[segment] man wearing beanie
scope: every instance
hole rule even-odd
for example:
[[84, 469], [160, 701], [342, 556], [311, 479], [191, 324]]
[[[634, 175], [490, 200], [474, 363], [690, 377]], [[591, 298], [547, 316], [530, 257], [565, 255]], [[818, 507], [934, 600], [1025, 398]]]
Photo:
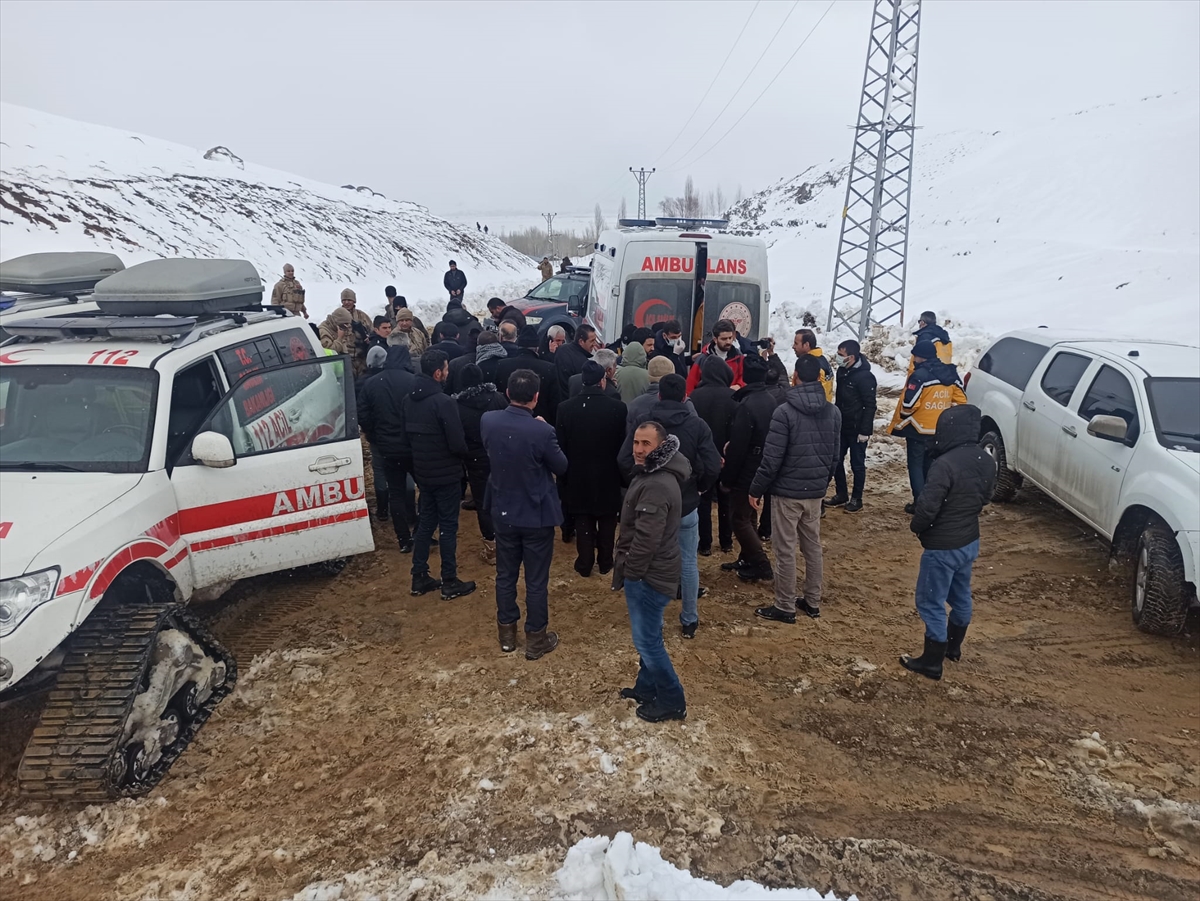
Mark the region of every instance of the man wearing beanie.
[[[642, 394], [627, 403], [626, 433], [631, 434], [638, 423], [648, 418], [649, 410], [659, 401], [659, 382], [667, 375], [678, 373], [671, 358], [664, 356], [657, 356], [650, 359], [647, 365], [648, 385]], [[696, 412], [690, 400], [685, 400], [685, 406], [694, 416]]]
[[542, 359], [538, 352], [540, 340], [536, 327], [527, 325], [519, 330], [516, 343], [517, 353], [501, 360], [497, 366], [496, 377], [497, 390], [506, 393], [509, 377], [519, 369], [526, 369], [538, 375], [540, 381], [538, 399], [533, 415], [542, 417], [548, 424], [556, 424], [559, 401], [559, 389], [557, 372], [552, 361]]
[[746, 384], [732, 395], [735, 404], [720, 482], [721, 490], [728, 491], [733, 531], [739, 545], [740, 553], [737, 561], [722, 565], [722, 569], [735, 570], [743, 581], [773, 580], [773, 571], [758, 534], [755, 511], [750, 502], [749, 489], [760, 464], [772, 416], [778, 404], [765, 382], [770, 364], [761, 357], [755, 354], [746, 356], [743, 368], [743, 378]]
[[916, 500], [923, 490], [932, 460], [928, 453], [929, 443], [935, 433], [938, 419], [943, 412], [953, 406], [967, 403], [963, 384], [954, 365], [941, 362], [937, 356], [938, 351], [933, 341], [925, 339], [917, 342], [913, 349], [912, 358], [914, 367], [907, 379], [904, 391], [897, 403], [896, 411], [888, 431], [905, 439], [908, 472], [913, 501], [905, 506], [905, 512], [911, 514]]

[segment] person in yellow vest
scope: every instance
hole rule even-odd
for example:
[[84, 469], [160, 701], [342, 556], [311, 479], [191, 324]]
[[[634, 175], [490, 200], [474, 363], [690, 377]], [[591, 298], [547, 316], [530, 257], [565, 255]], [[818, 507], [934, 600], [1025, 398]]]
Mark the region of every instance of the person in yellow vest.
[[[802, 328], [795, 333], [793, 345], [793, 350], [798, 359], [805, 355], [815, 356], [820, 365], [820, 377], [819, 381], [828, 402], [832, 403], [834, 399], [834, 391], [835, 387], [832, 368], [822, 349], [818, 345], [818, 341], [814, 332], [810, 329]], [[794, 373], [791, 382], [793, 387], [798, 384]]]
[[[931, 311], [923, 311], [918, 321], [918, 329], [913, 333], [914, 344], [923, 340], [933, 341], [936, 351], [936, 356], [939, 361], [946, 364], [952, 363], [953, 346], [949, 334], [942, 326], [938, 325], [936, 312]], [[911, 358], [907, 374], [911, 374], [915, 365]]]
[[888, 430], [889, 434], [898, 435], [906, 439], [908, 474], [914, 502], [905, 506], [905, 512], [911, 515], [915, 501], [923, 489], [932, 459], [928, 452], [940, 415], [947, 409], [967, 402], [963, 384], [954, 365], [942, 362], [937, 355], [938, 351], [933, 341], [926, 339], [917, 342], [913, 349], [912, 357], [914, 368], [907, 378], [905, 387]]

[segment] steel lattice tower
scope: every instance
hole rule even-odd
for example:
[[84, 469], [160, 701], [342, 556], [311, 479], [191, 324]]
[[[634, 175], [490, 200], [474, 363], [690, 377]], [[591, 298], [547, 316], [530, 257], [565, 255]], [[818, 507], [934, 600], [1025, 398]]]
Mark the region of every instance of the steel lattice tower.
[[875, 0], [863, 85], [847, 187], [827, 328], [846, 325], [863, 341], [872, 327], [898, 317], [903, 322], [913, 154], [920, 10], [920, 0]]
[[644, 220], [646, 217], [646, 183], [650, 175], [654, 173], [657, 169], [653, 168], [647, 170], [643, 168], [636, 170], [630, 167], [629, 171], [633, 174], [638, 183], [639, 190], [638, 201], [638, 218]]

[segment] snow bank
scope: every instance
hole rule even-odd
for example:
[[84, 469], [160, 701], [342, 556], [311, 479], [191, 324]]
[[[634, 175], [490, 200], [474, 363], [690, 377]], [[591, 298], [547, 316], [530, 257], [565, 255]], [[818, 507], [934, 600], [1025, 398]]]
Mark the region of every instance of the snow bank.
[[812, 889], [769, 889], [749, 881], [739, 880], [725, 888], [711, 881], [696, 878], [664, 861], [659, 850], [651, 845], [635, 841], [628, 832], [620, 832], [613, 840], [602, 836], [582, 839], [569, 850], [563, 867], [555, 874], [562, 901], [756, 901], [760, 899], [775, 901], [834, 901], [834, 894], [823, 895]]

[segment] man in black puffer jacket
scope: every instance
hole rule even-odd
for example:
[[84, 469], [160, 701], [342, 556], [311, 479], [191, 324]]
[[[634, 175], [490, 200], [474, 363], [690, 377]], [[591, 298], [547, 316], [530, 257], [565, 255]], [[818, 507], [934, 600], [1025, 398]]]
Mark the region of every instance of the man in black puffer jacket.
[[360, 427], [367, 438], [374, 458], [378, 453], [384, 472], [384, 494], [377, 499], [378, 507], [389, 511], [401, 552], [406, 553], [412, 550], [413, 544], [408, 524], [416, 518], [413, 502], [406, 489], [408, 475], [411, 471], [411, 456], [406, 442], [403, 402], [412, 389], [415, 379], [410, 369], [411, 362], [407, 346], [394, 345], [388, 349], [383, 368], [364, 382], [358, 397], [358, 418]]
[[468, 452], [465, 462], [467, 476], [483, 542], [481, 556], [485, 563], [492, 564], [496, 563], [495, 529], [490, 513], [483, 502], [490, 473], [490, 465], [481, 434], [481, 419], [486, 412], [505, 409], [508, 405], [506, 397], [496, 389], [494, 384], [486, 380], [481, 369], [476, 364], [470, 364], [462, 370], [460, 377], [461, 390], [452, 396], [458, 405]]
[[[835, 496], [824, 504], [829, 507], [844, 506], [847, 513], [856, 513], [862, 510], [862, 497], [865, 480], [865, 465], [867, 444], [873, 432], [877, 403], [877, 384], [869, 363], [862, 355], [859, 343], [854, 340], [847, 340], [838, 345], [838, 364], [835, 403], [841, 413], [841, 437], [838, 465], [834, 472]], [[853, 490], [848, 496], [845, 459], [848, 453], [853, 477]]]
[[[457, 403], [442, 391], [448, 372], [448, 360], [444, 352], [432, 348], [421, 356], [421, 372], [403, 402], [405, 441], [412, 460], [414, 478], [420, 493], [419, 515], [414, 544], [412, 570], [412, 595], [420, 595], [441, 587], [443, 600], [449, 600], [475, 591], [475, 583], [458, 581], [456, 563], [457, 536], [464, 460], [469, 454]], [[441, 580], [430, 578], [428, 562], [435, 527], [439, 532], [439, 549], [441, 560]]]
[[627, 479], [634, 469], [633, 443], [636, 426], [647, 421], [656, 421], [679, 440], [679, 452], [690, 462], [691, 474], [681, 487], [682, 513], [679, 529], [679, 543], [682, 559], [680, 584], [682, 607], [680, 619], [683, 638], [694, 638], [698, 624], [699, 571], [698, 566], [699, 520], [698, 508], [701, 495], [713, 485], [719, 476], [721, 464], [709, 427], [694, 413], [685, 400], [686, 380], [681, 376], [670, 374], [662, 377], [659, 383], [660, 400], [628, 432], [617, 460]]
[[[820, 616], [823, 559], [820, 538], [821, 500], [825, 494], [837, 460], [841, 427], [841, 413], [827, 399], [822, 383], [821, 362], [812, 354], [800, 356], [794, 369], [798, 384], [788, 390], [785, 402], [774, 411], [761, 463], [748, 492], [755, 509], [761, 509], [763, 494], [770, 492], [772, 508], [772, 542], [776, 557], [774, 606], [756, 608], [756, 616], [780, 622], [794, 623], [797, 607], [812, 619]], [[795, 560], [797, 541], [805, 560], [804, 597], [797, 599]]]
[[[944, 657], [956, 662], [961, 656], [961, 646], [972, 616], [971, 571], [979, 552], [979, 515], [995, 489], [996, 463], [978, 444], [981, 421], [980, 408], [964, 403], [944, 411], [938, 419], [930, 450], [934, 459], [921, 494], [917, 498], [910, 527], [924, 546], [916, 588], [916, 607], [925, 625], [924, 651], [919, 657], [902, 657], [900, 662], [906, 669], [940, 680]], [[950, 607], [948, 624], [946, 606]]]
[[519, 331], [517, 341], [518, 351], [515, 355], [502, 360], [498, 363], [496, 386], [499, 393], [506, 394], [509, 377], [518, 369], [525, 369], [535, 372], [539, 377], [538, 401], [534, 411], [535, 417], [541, 417], [549, 424], [557, 423], [557, 412], [560, 401], [558, 375], [553, 362], [541, 358], [538, 353], [539, 337], [535, 326], [527, 325]]
[[748, 582], [773, 579], [773, 571], [756, 528], [754, 508], [750, 504], [749, 489], [760, 464], [773, 413], [779, 404], [765, 382], [770, 364], [758, 355], [747, 355], [743, 370], [745, 386], [733, 394], [735, 405], [720, 483], [721, 489], [728, 492], [733, 530], [740, 548], [738, 561], [722, 564], [722, 569], [736, 571], [741, 579]]
[[461, 306], [467, 281], [465, 274], [457, 268], [456, 261], [450, 259], [448, 271], [444, 274], [443, 285], [448, 292], [451, 306], [456, 302]]
[[[709, 426], [717, 453], [723, 457], [729, 437], [731, 420], [736, 407], [732, 386], [733, 372], [725, 362], [714, 356], [702, 356], [698, 365], [702, 367], [700, 384], [692, 393], [690, 399], [699, 417]], [[728, 492], [720, 491], [715, 484], [701, 498], [699, 509], [699, 554], [710, 557], [712, 550], [712, 508], [715, 500], [717, 508], [719, 547], [724, 554], [732, 551], [733, 539]]]

